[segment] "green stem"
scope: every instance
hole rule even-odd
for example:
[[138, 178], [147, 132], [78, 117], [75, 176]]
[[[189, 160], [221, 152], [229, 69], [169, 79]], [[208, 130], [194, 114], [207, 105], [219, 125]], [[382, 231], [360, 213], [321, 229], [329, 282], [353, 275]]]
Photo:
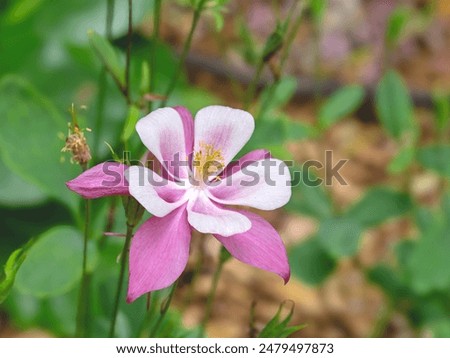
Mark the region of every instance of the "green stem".
[[[156, 52], [157, 46], [159, 39], [160, 19], [161, 15], [161, 6], [162, 0], [155, 0], [154, 6], [153, 27], [152, 40], [150, 52], [150, 80], [149, 87], [150, 93], [153, 93], [155, 89], [156, 61]], [[153, 106], [153, 102], [149, 102], [149, 110], [151, 111]]]
[[88, 292], [89, 275], [87, 271], [87, 259], [88, 253], [87, 251], [89, 234], [90, 218], [90, 200], [86, 199], [85, 202], [85, 214], [84, 231], [83, 248], [82, 271], [82, 277], [80, 290], [79, 294], [77, 311], [76, 320], [76, 331], [75, 333], [76, 337], [82, 337], [85, 335], [85, 331], [87, 320]]
[[154, 337], [155, 335], [158, 331], [163, 321], [172, 301], [177, 285], [178, 281], [176, 281], [171, 287], [171, 289], [168, 296], [165, 301], [162, 302], [161, 307], [160, 314], [156, 323], [154, 327], [151, 332], [150, 337]]
[[114, 337], [115, 330], [115, 326], [117, 317], [120, 300], [123, 284], [128, 255], [130, 243], [132, 238], [133, 234], [134, 225], [127, 224], [127, 230], [125, 242], [121, 255], [120, 266], [120, 270], [115, 299], [112, 316], [109, 334], [109, 337]]
[[132, 104], [131, 103], [130, 78], [130, 68], [131, 56], [132, 34], [132, 0], [128, 0], [128, 20], [127, 43], [126, 60], [125, 73], [125, 96], [128, 104]]
[[194, 32], [196, 28], [206, 0], [200, 0], [198, 5], [194, 12], [190, 30], [187, 39], [184, 44], [182, 52], [175, 72], [173, 76], [165, 93], [161, 106], [162, 107], [166, 106], [167, 101], [169, 97], [173, 91], [177, 83], [182, 68], [184, 64], [190, 49], [193, 36]]
[[244, 98], [243, 105], [244, 110], [248, 110], [253, 99], [254, 99], [257, 85], [259, 82], [265, 62], [261, 59], [259, 60], [258, 66], [254, 75], [251, 82], [250, 83], [245, 96]]
[[211, 314], [214, 301], [220, 277], [223, 270], [223, 267], [226, 260], [224, 260], [220, 258], [215, 272], [213, 277], [211, 287], [208, 296], [206, 305], [205, 314], [201, 323], [201, 327], [203, 331], [205, 330], [206, 326], [207, 323]]

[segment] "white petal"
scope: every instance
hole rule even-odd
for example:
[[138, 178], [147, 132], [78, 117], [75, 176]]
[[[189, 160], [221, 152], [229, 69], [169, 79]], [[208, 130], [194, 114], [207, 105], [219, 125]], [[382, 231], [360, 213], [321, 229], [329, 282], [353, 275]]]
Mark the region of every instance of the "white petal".
[[217, 150], [221, 150], [224, 160], [224, 166], [226, 166], [242, 148], [252, 135], [254, 128], [254, 120], [251, 114], [245, 111], [223, 106], [209, 106], [200, 110], [195, 117], [195, 132], [194, 153], [200, 149], [200, 143], [211, 145]]
[[226, 237], [248, 231], [251, 227], [251, 221], [245, 216], [239, 213], [221, 208], [220, 206], [214, 203], [208, 198], [203, 190], [199, 189], [192, 189], [191, 197], [187, 206], [188, 216], [188, 220], [192, 227], [193, 227], [200, 232], [205, 233], [218, 234]]
[[219, 184], [212, 182], [208, 188], [208, 195], [212, 200], [222, 204], [248, 206], [263, 210], [272, 210], [280, 207], [286, 204], [289, 200], [291, 196], [291, 178], [289, 169], [283, 161], [269, 158], [252, 163], [233, 174], [223, 179]]
[[156, 216], [163, 217], [187, 201], [186, 192], [186, 183], [182, 183], [178, 184], [172, 181], [163, 178], [149, 169], [141, 166], [132, 166], [124, 172], [129, 184], [129, 189], [130, 195], [134, 197], [147, 211]]
[[186, 178], [188, 175], [188, 165], [182, 165], [176, 164], [176, 160], [184, 161], [190, 153], [186, 153], [186, 145], [183, 121], [180, 115], [175, 109], [167, 107], [156, 110], [139, 120], [136, 125], [136, 129], [143, 143], [155, 156], [164, 166], [171, 175], [178, 178]]

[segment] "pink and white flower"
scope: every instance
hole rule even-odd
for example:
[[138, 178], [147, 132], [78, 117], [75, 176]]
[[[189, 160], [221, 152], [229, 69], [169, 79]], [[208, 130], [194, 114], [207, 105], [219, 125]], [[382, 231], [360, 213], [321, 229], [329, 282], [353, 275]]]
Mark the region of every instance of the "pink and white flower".
[[[129, 258], [129, 281], [127, 301], [131, 302], [145, 293], [170, 286], [181, 274], [185, 268], [188, 260], [192, 229], [211, 234], [238, 260], [256, 267], [276, 273], [287, 282], [290, 276], [290, 270], [284, 245], [276, 230], [260, 216], [245, 210], [227, 207], [231, 206], [247, 206], [262, 210], [271, 210], [281, 207], [289, 201], [291, 193], [289, 170], [283, 161], [271, 158], [267, 150], [256, 150], [244, 155], [239, 161], [231, 162], [252, 135], [254, 128], [254, 119], [248, 112], [221, 106], [210, 106], [199, 110], [194, 119], [184, 107], [164, 108], [152, 112], [137, 122], [136, 129], [143, 143], [163, 167], [159, 174], [144, 166], [126, 166], [117, 162], [105, 169], [101, 163], [66, 184], [70, 189], [87, 198], [95, 198], [108, 195], [131, 195], [153, 216], [140, 226], [132, 239]], [[121, 177], [119, 185], [112, 177]], [[186, 165], [177, 165], [181, 159]]]

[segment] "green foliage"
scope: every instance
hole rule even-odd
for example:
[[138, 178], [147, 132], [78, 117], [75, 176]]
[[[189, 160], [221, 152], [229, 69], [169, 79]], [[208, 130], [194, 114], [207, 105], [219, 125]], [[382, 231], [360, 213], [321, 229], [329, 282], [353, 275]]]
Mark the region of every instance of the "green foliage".
[[322, 106], [319, 113], [318, 122], [321, 129], [327, 129], [340, 120], [344, 118], [356, 110], [361, 104], [364, 98], [364, 88], [359, 85], [350, 85], [342, 88], [337, 91], [329, 98], [326, 101]]
[[322, 246], [317, 237], [313, 237], [306, 240], [290, 249], [289, 254], [289, 260], [291, 268], [293, 274], [298, 277], [304, 282], [311, 285], [317, 285], [322, 283], [334, 270], [337, 264], [335, 260]]
[[274, 112], [283, 108], [291, 99], [294, 94], [297, 87], [297, 79], [294, 77], [285, 77], [271, 85], [265, 88], [261, 95], [259, 100], [261, 104], [260, 115], [265, 116], [271, 116]]
[[267, 39], [263, 48], [261, 57], [264, 62], [266, 62], [281, 48], [283, 44], [284, 38], [287, 28], [287, 23], [277, 23], [275, 30], [271, 33]]
[[108, 40], [94, 31], [89, 29], [88, 34], [90, 44], [97, 55], [103, 64], [111, 73], [115, 79], [122, 88], [125, 87], [125, 68], [124, 64], [120, 61], [117, 53]]
[[403, 7], [398, 7], [391, 13], [388, 19], [387, 26], [385, 34], [385, 39], [387, 46], [392, 48], [398, 43], [402, 36], [406, 25], [411, 16], [410, 12], [407, 8]]
[[58, 132], [67, 132], [67, 125], [63, 118], [50, 103], [27, 82], [17, 77], [6, 77], [0, 83], [0, 112], [4, 118], [0, 123], [0, 155], [9, 169], [26, 181], [35, 185], [49, 196], [57, 199], [75, 209], [79, 199], [68, 191], [64, 183], [78, 174], [80, 170], [77, 166], [71, 164], [67, 161], [61, 164], [61, 149], [65, 142], [58, 137]]
[[3, 272], [0, 276], [0, 304], [4, 301], [9, 294], [14, 283], [16, 275], [20, 267], [25, 259], [29, 249], [33, 244], [35, 240], [31, 240], [21, 248], [14, 251], [10, 256], [5, 264]]
[[[21, 268], [16, 277], [16, 287], [23, 293], [39, 297], [48, 297], [60, 295], [70, 291], [79, 281], [81, 277], [82, 247], [82, 243], [81, 234], [76, 230], [70, 227], [55, 227], [40, 236], [28, 252], [27, 260], [22, 264]], [[91, 256], [90, 269], [92, 270], [94, 263], [95, 253], [91, 247]]]
[[[285, 338], [294, 333], [297, 332], [305, 327], [305, 325], [288, 326], [292, 317], [295, 305], [292, 301], [286, 301], [281, 303], [276, 313], [272, 319], [268, 322], [259, 334], [257, 338]], [[289, 303], [290, 307], [287, 313], [283, 319], [283, 312], [285, 308]]]
[[316, 238], [326, 252], [331, 256], [337, 259], [343, 257], [352, 256], [357, 253], [362, 232], [362, 227], [356, 218], [349, 217], [351, 218], [333, 218], [321, 222]]
[[135, 128], [136, 124], [140, 117], [141, 113], [139, 109], [135, 105], [131, 105], [129, 108], [127, 119], [126, 119], [124, 128], [122, 132], [122, 141], [126, 142], [131, 136], [135, 131]]
[[450, 121], [450, 94], [435, 93], [433, 97], [435, 108], [435, 119], [437, 132], [440, 134], [447, 128]]
[[406, 146], [402, 148], [390, 162], [388, 167], [388, 171], [393, 174], [397, 174], [404, 171], [408, 168], [414, 163], [416, 152], [416, 148], [413, 146]]
[[0, 155], [0, 171], [2, 174], [0, 177], [0, 205], [12, 207], [29, 206], [37, 205], [43, 202], [47, 196], [36, 186], [24, 180], [19, 176], [13, 173], [3, 162]]
[[377, 187], [371, 189], [356, 203], [346, 212], [345, 216], [353, 219], [359, 222], [363, 228], [370, 228], [379, 225], [388, 220], [405, 214], [412, 209], [412, 203], [410, 198], [407, 194], [398, 192], [395, 191], [386, 187]]
[[309, 7], [314, 21], [318, 24], [322, 21], [324, 15], [328, 4], [328, 0], [310, 0], [309, 3]]
[[412, 101], [407, 88], [404, 83], [399, 74], [392, 70], [389, 70], [383, 77], [379, 83], [376, 92], [375, 103], [379, 118], [386, 131], [392, 136], [397, 139], [399, 139], [406, 133], [413, 134], [415, 127]]
[[295, 174], [292, 179], [292, 197], [286, 208], [289, 210], [320, 220], [324, 220], [333, 217], [333, 205], [331, 199], [325, 191], [322, 185], [318, 185], [318, 178], [314, 174], [309, 172], [307, 168], [303, 167], [300, 169], [294, 166], [293, 171]]
[[426, 168], [434, 171], [446, 178], [450, 178], [450, 145], [444, 144], [436, 144], [423, 147], [418, 149], [417, 159], [422, 166]]

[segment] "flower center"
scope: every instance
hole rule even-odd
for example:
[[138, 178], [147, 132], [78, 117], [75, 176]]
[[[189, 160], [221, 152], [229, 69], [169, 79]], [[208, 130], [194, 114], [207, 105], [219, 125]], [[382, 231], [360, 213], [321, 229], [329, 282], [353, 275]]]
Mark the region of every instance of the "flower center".
[[200, 142], [199, 145], [199, 150], [195, 152], [193, 158], [194, 176], [197, 181], [207, 181], [210, 176], [221, 171], [224, 167], [224, 160], [221, 149], [215, 149], [213, 145]]

